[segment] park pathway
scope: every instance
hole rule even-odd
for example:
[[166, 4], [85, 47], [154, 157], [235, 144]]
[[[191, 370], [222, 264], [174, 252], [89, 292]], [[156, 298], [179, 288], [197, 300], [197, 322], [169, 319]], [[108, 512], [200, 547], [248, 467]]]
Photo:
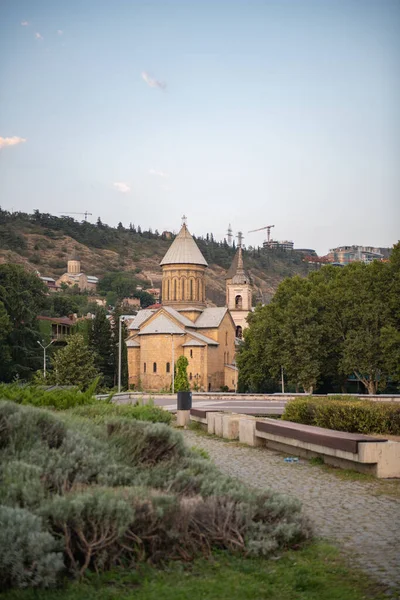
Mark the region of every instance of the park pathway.
[[344, 480], [302, 459], [299, 463], [287, 463], [283, 461], [284, 455], [264, 448], [253, 448], [227, 442], [214, 437], [200, 435], [188, 429], [183, 433], [188, 445], [202, 448], [208, 452], [211, 458], [223, 473], [239, 479], [254, 487], [265, 488], [269, 487], [277, 491], [297, 497], [302, 501], [305, 513], [309, 515], [315, 525], [317, 535], [337, 542], [346, 552], [354, 564], [366, 571], [373, 577], [391, 588], [395, 598], [400, 598], [400, 497], [394, 497], [378, 494], [383, 482]]

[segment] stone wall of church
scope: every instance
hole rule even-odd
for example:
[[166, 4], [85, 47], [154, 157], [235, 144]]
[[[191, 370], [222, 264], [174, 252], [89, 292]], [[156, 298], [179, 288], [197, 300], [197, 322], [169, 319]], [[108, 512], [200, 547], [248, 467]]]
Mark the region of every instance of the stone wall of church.
[[[172, 382], [172, 340], [170, 335], [144, 335], [140, 336], [140, 377], [143, 390], [153, 391], [169, 390]], [[175, 361], [183, 353], [182, 344], [182, 338], [179, 336], [173, 336]]]
[[140, 347], [127, 347], [128, 372], [128, 380], [129, 386], [134, 385], [136, 390], [139, 386], [140, 382]]
[[189, 364], [187, 370], [190, 385], [191, 389], [196, 389], [196, 386], [199, 391], [207, 391], [207, 374], [208, 370], [207, 357], [207, 347], [202, 347], [196, 346], [190, 347], [184, 346], [184, 355], [188, 360]]

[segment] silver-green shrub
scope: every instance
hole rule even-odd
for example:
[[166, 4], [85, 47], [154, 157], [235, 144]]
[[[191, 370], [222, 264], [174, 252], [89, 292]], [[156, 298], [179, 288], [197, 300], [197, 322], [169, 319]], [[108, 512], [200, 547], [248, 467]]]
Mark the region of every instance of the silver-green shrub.
[[64, 566], [61, 552], [57, 552], [57, 543], [51, 534], [43, 529], [42, 522], [39, 517], [24, 509], [5, 506], [0, 506], [0, 589], [5, 589], [12, 586], [19, 587], [49, 587], [55, 585], [57, 578]]

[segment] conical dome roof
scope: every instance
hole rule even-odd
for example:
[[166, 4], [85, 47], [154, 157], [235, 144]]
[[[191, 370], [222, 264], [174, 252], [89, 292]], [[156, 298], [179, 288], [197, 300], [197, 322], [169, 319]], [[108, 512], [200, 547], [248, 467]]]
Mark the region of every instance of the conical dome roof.
[[208, 266], [206, 261], [199, 249], [192, 236], [188, 230], [186, 224], [184, 223], [180, 231], [160, 263], [161, 266], [171, 264], [190, 264]]

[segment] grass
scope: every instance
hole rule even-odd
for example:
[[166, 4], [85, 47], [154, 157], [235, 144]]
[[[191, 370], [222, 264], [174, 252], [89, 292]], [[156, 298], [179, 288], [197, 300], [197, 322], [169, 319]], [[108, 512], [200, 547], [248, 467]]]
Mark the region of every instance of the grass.
[[15, 590], [1, 595], [2, 600], [182, 600], [188, 599], [225, 600], [363, 600], [370, 599], [379, 600], [385, 597], [383, 588], [370, 580], [366, 575], [347, 567], [337, 549], [323, 542], [318, 542], [298, 551], [290, 551], [275, 560], [251, 559], [220, 553], [214, 554], [211, 560], [200, 559], [189, 564], [173, 563], [161, 571], [146, 565], [135, 571], [115, 570], [99, 576], [93, 574], [81, 582], [74, 582], [61, 589], [48, 591]]

